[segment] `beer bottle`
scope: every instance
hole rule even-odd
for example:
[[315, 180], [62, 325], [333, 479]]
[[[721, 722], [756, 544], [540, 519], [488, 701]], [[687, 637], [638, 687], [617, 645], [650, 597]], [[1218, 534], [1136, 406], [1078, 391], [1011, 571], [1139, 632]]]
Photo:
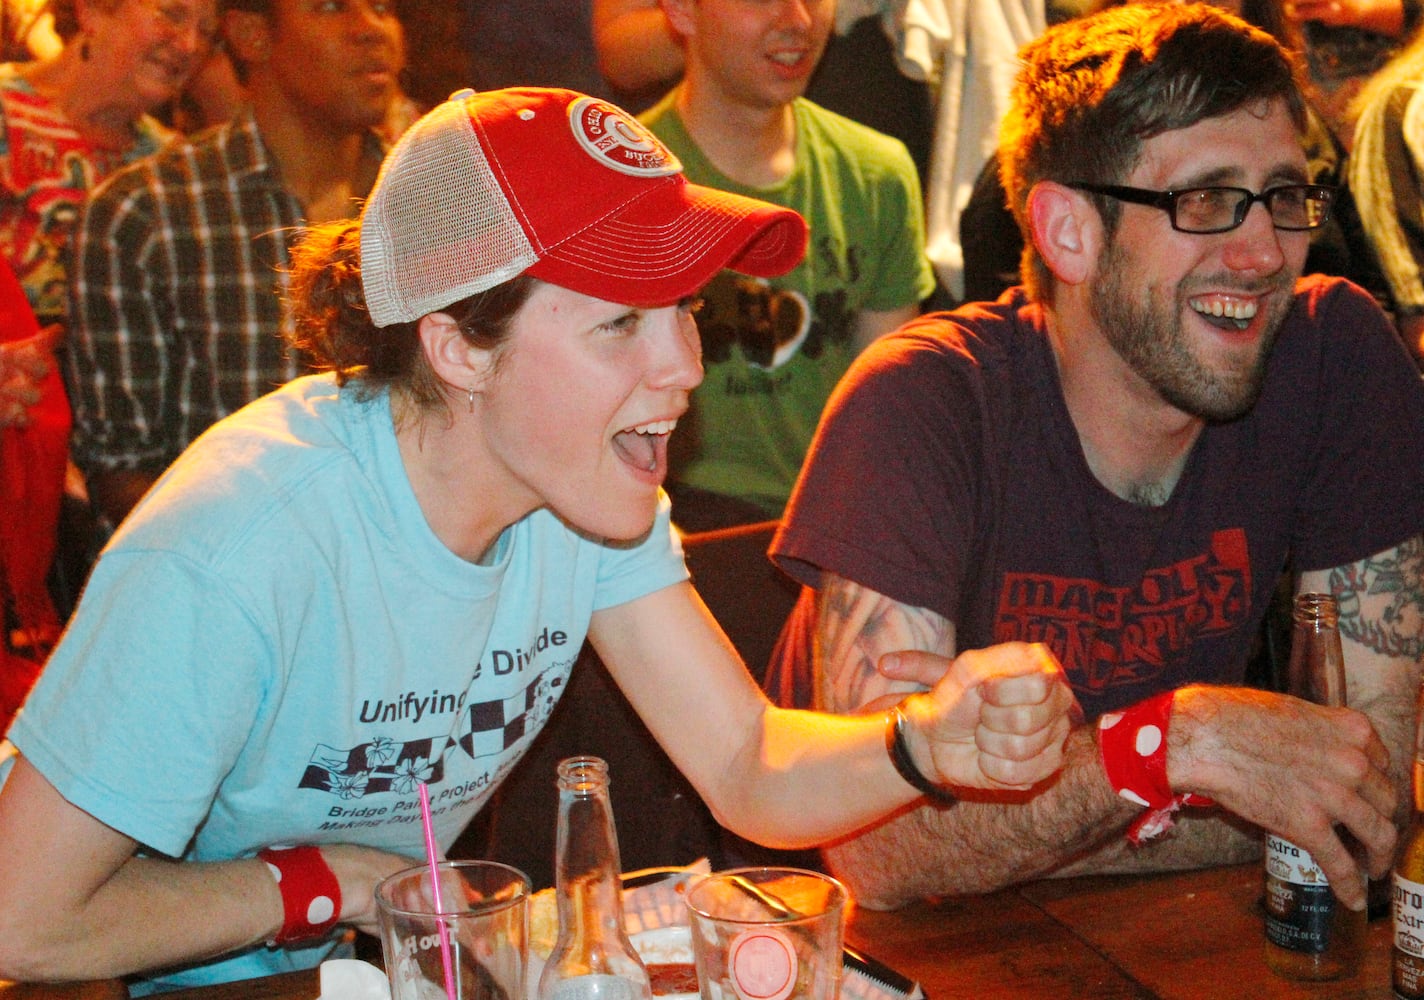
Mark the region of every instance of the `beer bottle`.
[[608, 766], [600, 757], [584, 756], [561, 760], [556, 771], [559, 800], [556, 855], [556, 899], [559, 921], [559, 935], [541, 974], [537, 995], [540, 1000], [651, 1000], [649, 974], [626, 934], [621, 893], [621, 867], [609, 794]]
[[1416, 730], [1413, 775], [1413, 803], [1412, 817], [1393, 874], [1393, 923], [1392, 976], [1394, 995], [1402, 1000], [1424, 1000], [1424, 711], [1424, 699], [1416, 707]]
[[[1271, 970], [1282, 977], [1298, 980], [1329, 980], [1353, 975], [1360, 963], [1366, 927], [1366, 913], [1341, 906], [1308, 852], [1280, 837], [1267, 832], [1265, 857], [1266, 961]], [[1346, 705], [1345, 679], [1336, 600], [1332, 595], [1302, 594], [1295, 597], [1289, 671], [1289, 694], [1324, 706]], [[1346, 833], [1341, 833], [1349, 847], [1353, 842]]]

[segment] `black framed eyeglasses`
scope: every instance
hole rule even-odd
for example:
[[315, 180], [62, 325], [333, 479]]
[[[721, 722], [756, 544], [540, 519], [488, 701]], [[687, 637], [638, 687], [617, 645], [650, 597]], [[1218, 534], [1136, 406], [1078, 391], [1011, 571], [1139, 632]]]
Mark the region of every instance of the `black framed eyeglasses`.
[[1192, 234], [1210, 234], [1230, 231], [1242, 225], [1251, 206], [1256, 202], [1264, 204], [1276, 229], [1291, 231], [1314, 230], [1328, 221], [1337, 193], [1333, 186], [1314, 184], [1290, 184], [1274, 186], [1259, 193], [1236, 187], [1205, 187], [1160, 191], [1125, 186], [1070, 182], [1066, 186], [1078, 190], [1107, 196], [1118, 200], [1155, 207], [1167, 212], [1174, 230]]

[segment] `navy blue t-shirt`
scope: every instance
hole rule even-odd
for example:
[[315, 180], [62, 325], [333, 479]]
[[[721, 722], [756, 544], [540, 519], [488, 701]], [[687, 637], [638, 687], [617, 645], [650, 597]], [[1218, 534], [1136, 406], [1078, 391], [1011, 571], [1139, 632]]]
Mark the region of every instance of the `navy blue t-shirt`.
[[[782, 568], [812, 587], [824, 569], [909, 605], [930, 608], [954, 622], [960, 651], [1012, 640], [1045, 642], [1059, 657], [1089, 718], [1189, 682], [1239, 683], [1281, 571], [1326, 569], [1363, 559], [1424, 531], [1424, 385], [1383, 313], [1357, 288], [1338, 279], [1304, 278], [1271, 357], [1259, 402], [1247, 415], [1204, 428], [1166, 505], [1139, 506], [1114, 495], [1092, 475], [1066, 406], [1040, 308], [1015, 291], [996, 303], [923, 318], [872, 346], [852, 367], [832, 398], [771, 554]], [[809, 692], [811, 607], [804, 600], [789, 623], [772, 674]]]

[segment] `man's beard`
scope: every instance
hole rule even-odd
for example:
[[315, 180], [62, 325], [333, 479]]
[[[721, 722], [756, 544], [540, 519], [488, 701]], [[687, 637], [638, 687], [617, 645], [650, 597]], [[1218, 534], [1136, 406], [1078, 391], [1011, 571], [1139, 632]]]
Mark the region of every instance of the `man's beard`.
[[[1194, 352], [1184, 325], [1183, 312], [1191, 310], [1180, 288], [1172, 302], [1136, 297], [1129, 285], [1136, 269], [1130, 255], [1113, 240], [1099, 255], [1098, 280], [1094, 283], [1089, 302], [1092, 315], [1119, 356], [1169, 404], [1184, 412], [1211, 421], [1228, 421], [1246, 414], [1259, 396], [1270, 353], [1290, 305], [1290, 295], [1269, 298], [1269, 311], [1262, 321], [1265, 325], [1254, 356], [1213, 368]], [[1282, 282], [1274, 276], [1251, 293], [1275, 288]]]

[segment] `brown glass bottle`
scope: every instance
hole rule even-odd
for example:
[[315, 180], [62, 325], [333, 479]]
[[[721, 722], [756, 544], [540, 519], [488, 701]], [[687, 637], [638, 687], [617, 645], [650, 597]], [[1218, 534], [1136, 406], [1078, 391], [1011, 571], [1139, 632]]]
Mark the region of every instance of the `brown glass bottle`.
[[1416, 707], [1416, 730], [1413, 773], [1413, 805], [1412, 816], [1393, 872], [1392, 913], [1393, 922], [1392, 981], [1395, 996], [1404, 1000], [1424, 1000], [1424, 710], [1424, 690]]
[[[1367, 916], [1365, 910], [1353, 911], [1340, 904], [1309, 853], [1286, 840], [1268, 832], [1266, 839], [1265, 876], [1266, 931], [1265, 958], [1271, 970], [1282, 977], [1298, 980], [1331, 980], [1352, 975], [1359, 967], [1364, 944]], [[1336, 600], [1332, 595], [1300, 594], [1294, 604], [1288, 692], [1298, 697], [1324, 706], [1346, 705], [1345, 679]]]

